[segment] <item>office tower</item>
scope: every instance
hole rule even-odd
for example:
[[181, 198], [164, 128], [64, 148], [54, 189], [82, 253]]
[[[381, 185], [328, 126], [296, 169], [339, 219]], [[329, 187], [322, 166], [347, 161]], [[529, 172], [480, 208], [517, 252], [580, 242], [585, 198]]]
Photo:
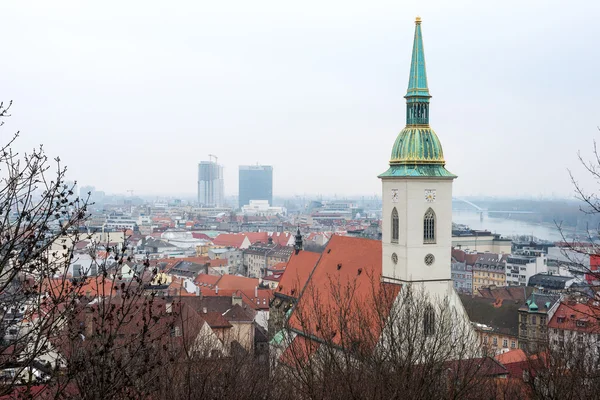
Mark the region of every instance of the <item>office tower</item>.
[[239, 207], [250, 204], [250, 200], [267, 200], [271, 206], [273, 203], [273, 166], [250, 165], [252, 166], [239, 166]]
[[223, 167], [215, 162], [211, 161], [201, 161], [198, 167], [198, 202], [200, 206], [207, 207], [219, 207], [223, 206], [224, 198], [224, 190]]

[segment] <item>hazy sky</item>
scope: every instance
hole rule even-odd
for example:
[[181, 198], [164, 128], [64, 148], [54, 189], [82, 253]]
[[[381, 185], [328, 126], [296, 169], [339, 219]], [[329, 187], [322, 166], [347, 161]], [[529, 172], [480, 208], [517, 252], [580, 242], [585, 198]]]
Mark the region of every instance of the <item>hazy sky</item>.
[[0, 13], [0, 100], [14, 100], [13, 116], [0, 131], [2, 142], [16, 130], [21, 130], [20, 150], [42, 143], [50, 155], [59, 155], [70, 168], [72, 178], [110, 192], [133, 190], [139, 194], [196, 193], [197, 163], [214, 153], [225, 167], [225, 194], [237, 193], [238, 165], [257, 163], [274, 165], [274, 195], [311, 194], [381, 194], [377, 175], [385, 171], [396, 135], [405, 126], [404, 99], [408, 78], [415, 16], [421, 15], [430, 90], [432, 94], [431, 123], [442, 143], [448, 169], [459, 176], [454, 185], [456, 195], [507, 195], [511, 196], [570, 195], [571, 189], [566, 169], [577, 166], [577, 150], [588, 156], [593, 141], [600, 133], [600, 1], [347, 1], [95, 1], [6, 1]]

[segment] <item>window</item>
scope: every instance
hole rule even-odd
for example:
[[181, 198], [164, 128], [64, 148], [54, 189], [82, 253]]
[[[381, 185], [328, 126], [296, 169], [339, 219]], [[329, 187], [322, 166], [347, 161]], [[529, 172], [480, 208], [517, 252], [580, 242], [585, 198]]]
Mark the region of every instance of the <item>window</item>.
[[497, 337], [493, 337], [493, 338], [492, 342], [494, 346], [497, 346], [498, 342], [498, 338]]
[[435, 214], [431, 207], [426, 212], [424, 216], [424, 235], [423, 237], [424, 243], [436, 243], [435, 228]]
[[531, 323], [535, 325], [537, 323], [537, 319], [535, 315], [534, 315], [532, 316], [531, 317]]
[[511, 348], [514, 349], [516, 348], [516, 343], [513, 339], [511, 342]]
[[504, 348], [508, 348], [508, 341], [507, 339], [503, 339], [503, 346]]
[[484, 343], [486, 343], [487, 345], [488, 341], [488, 337], [486, 336], [484, 336]]
[[423, 323], [424, 325], [424, 332], [425, 336], [430, 336], [434, 334], [435, 332], [435, 312], [432, 306], [428, 304], [425, 310]]
[[180, 327], [176, 326], [175, 325], [172, 329], [171, 327], [171, 337], [180, 337], [181, 335], [181, 331]]
[[394, 206], [392, 213], [392, 233], [391, 242], [394, 243], [398, 243], [399, 235], [399, 219], [397, 210]]

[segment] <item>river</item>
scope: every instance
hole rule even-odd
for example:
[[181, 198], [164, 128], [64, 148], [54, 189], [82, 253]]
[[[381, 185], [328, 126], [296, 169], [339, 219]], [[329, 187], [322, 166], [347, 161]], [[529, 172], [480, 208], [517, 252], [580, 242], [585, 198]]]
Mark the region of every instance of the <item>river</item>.
[[482, 220], [479, 212], [458, 210], [453, 210], [453, 223], [468, 225], [471, 229], [480, 230], [486, 230], [506, 236], [513, 235], [532, 235], [540, 239], [552, 241], [562, 241], [561, 235], [556, 227], [530, 223], [521, 221], [503, 218], [496, 218], [484, 212]]

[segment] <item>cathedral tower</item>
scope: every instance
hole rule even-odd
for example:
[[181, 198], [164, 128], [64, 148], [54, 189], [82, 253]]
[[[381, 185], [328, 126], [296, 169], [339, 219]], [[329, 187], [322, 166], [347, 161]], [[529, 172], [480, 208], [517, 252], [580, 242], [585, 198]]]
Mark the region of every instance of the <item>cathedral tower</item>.
[[416, 22], [408, 89], [406, 95], [406, 126], [398, 135], [393, 146], [388, 170], [379, 176], [382, 180], [383, 191], [382, 256], [382, 280], [399, 283], [408, 282], [422, 282], [433, 292], [441, 295], [452, 289], [451, 276], [452, 184], [455, 176], [446, 169], [441, 143], [430, 125], [430, 95], [427, 81], [421, 24], [421, 19], [417, 17]]

